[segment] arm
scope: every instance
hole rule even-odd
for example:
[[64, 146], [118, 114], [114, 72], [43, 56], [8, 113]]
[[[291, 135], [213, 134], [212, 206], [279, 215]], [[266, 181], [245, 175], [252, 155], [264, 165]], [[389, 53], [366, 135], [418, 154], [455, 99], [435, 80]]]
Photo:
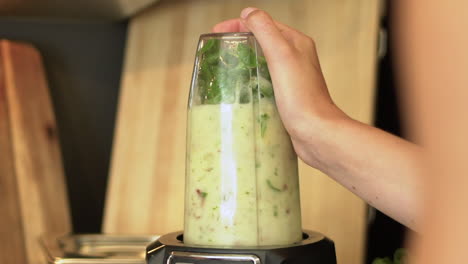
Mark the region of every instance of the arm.
[[422, 173], [421, 165], [422, 161], [422, 151], [419, 147], [381, 130], [351, 119], [346, 116], [338, 120], [329, 120], [323, 119], [313, 122], [319, 124], [313, 133], [308, 133], [304, 139], [293, 139], [301, 154], [301, 158], [311, 165], [319, 169], [376, 208], [405, 225], [415, 230], [419, 229], [418, 213], [420, 209], [420, 184], [417, 179]]
[[416, 212], [418, 211], [418, 199], [419, 185], [416, 176], [419, 172], [420, 149], [416, 146], [382, 131], [351, 119], [334, 104], [328, 92], [321, 70], [314, 42], [311, 38], [289, 27], [271, 19], [267, 13], [253, 8], [247, 8], [242, 13], [240, 19], [229, 20], [215, 26], [213, 31], [252, 31], [261, 45], [268, 63], [275, 91], [277, 105], [284, 124], [289, 133], [298, 156], [309, 165], [319, 169], [374, 206], [411, 228], [417, 228]]
[[468, 35], [466, 31], [468, 27], [468, 1], [442, 1], [428, 0], [423, 2], [414, 0], [402, 0], [397, 2], [394, 19], [396, 32], [397, 69], [403, 88], [400, 92], [407, 100], [404, 105], [405, 114], [412, 136], [422, 143], [427, 151], [428, 156], [427, 171], [424, 175], [424, 207], [421, 228], [422, 236], [418, 239], [411, 250], [414, 262], [420, 264], [467, 263], [466, 252], [468, 241], [468, 91]]

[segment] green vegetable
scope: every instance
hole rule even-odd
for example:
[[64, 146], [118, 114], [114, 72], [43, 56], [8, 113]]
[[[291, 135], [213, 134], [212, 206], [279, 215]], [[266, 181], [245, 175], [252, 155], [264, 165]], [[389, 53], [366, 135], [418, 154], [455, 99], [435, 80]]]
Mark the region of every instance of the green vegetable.
[[203, 46], [198, 52], [198, 54], [202, 54], [213, 48], [219, 48], [219, 40], [215, 39], [210, 39], [206, 41]]
[[393, 256], [393, 262], [389, 257], [381, 258], [377, 258], [371, 263], [374, 264], [405, 264], [406, 250], [402, 248], [396, 250]]
[[257, 59], [255, 51], [248, 46], [248, 45], [241, 43], [237, 46], [237, 48], [239, 59], [245, 67], [250, 68], [256, 68], [257, 66]]
[[259, 65], [259, 73], [258, 75], [270, 81], [271, 81], [271, 79], [269, 71], [265, 57], [261, 56], [258, 57]]
[[267, 126], [267, 122], [269, 119], [270, 118], [268, 114], [264, 113], [265, 114], [260, 115], [259, 119], [260, 125], [261, 138], [262, 137], [264, 137], [266, 130]]
[[273, 214], [276, 218], [278, 215], [278, 207], [276, 204], [273, 208], [274, 211]]
[[373, 261], [372, 264], [393, 264], [392, 260], [390, 258], [386, 257], [387, 258], [378, 258]]
[[274, 96], [272, 82], [262, 77], [258, 77], [258, 84], [260, 88], [261, 96], [264, 97], [270, 98]]
[[273, 185], [269, 179], [266, 180], [266, 181], [269, 188], [272, 189], [272, 190], [277, 192], [281, 192], [281, 189], [278, 188]]
[[201, 190], [197, 189], [196, 192], [201, 198], [206, 198], [207, 194], [207, 192], [202, 192]]
[[240, 104], [249, 103], [252, 96], [255, 98], [259, 97], [273, 98], [273, 90], [269, 73], [265, 58], [260, 56], [256, 57], [256, 53], [249, 45], [242, 43], [235, 45], [231, 43], [225, 43], [218, 39], [208, 39], [200, 49], [197, 54], [200, 58], [197, 82], [200, 98], [202, 104], [234, 103], [237, 97]]
[[406, 263], [404, 261], [406, 257], [406, 250], [402, 248], [396, 250], [393, 257], [394, 257], [394, 264], [402, 264]]

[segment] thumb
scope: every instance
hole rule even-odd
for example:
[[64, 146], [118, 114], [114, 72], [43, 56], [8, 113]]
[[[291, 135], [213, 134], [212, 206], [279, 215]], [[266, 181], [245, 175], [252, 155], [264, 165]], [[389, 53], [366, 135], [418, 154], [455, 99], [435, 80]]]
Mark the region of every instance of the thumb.
[[267, 59], [274, 60], [278, 60], [285, 55], [284, 52], [289, 53], [291, 47], [289, 43], [285, 38], [276, 24], [268, 13], [262, 10], [255, 8], [249, 7], [242, 10], [241, 15], [241, 20], [244, 25], [254, 34], [262, 49]]

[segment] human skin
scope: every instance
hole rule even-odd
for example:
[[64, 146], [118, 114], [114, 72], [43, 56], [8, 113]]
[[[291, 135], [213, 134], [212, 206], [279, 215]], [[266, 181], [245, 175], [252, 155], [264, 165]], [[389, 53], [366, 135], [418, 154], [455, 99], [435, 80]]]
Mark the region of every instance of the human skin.
[[468, 26], [468, 1], [443, 1], [429, 0], [425, 1], [407, 0], [395, 1], [393, 22], [395, 34], [396, 68], [400, 83], [406, 121], [411, 137], [417, 139], [424, 148], [427, 169], [423, 175], [423, 211], [421, 224], [419, 228], [421, 235], [412, 239], [410, 263], [423, 264], [458, 263], [466, 263], [466, 249], [468, 245], [468, 161], [468, 117], [467, 113], [468, 89], [468, 35], [465, 30]]
[[[468, 1], [435, 1], [400, 0], [395, 2], [394, 16], [395, 44], [397, 66], [396, 71], [400, 81], [404, 115], [409, 134], [420, 144], [422, 148], [350, 119], [335, 106], [327, 93], [325, 84], [321, 75], [313, 41], [299, 33], [271, 20], [267, 13], [250, 8], [243, 10], [241, 18], [223, 22], [214, 27], [214, 31], [253, 31], [265, 51], [271, 70], [280, 113], [300, 157], [311, 166], [317, 167], [388, 215], [408, 226], [419, 231], [420, 235], [411, 239], [409, 263], [422, 264], [465, 263], [468, 240], [468, 183], [466, 158], [468, 154], [468, 116], [465, 111], [468, 98], [468, 51], [468, 35], [465, 30], [468, 26]], [[373, 201], [374, 189], [379, 190], [380, 201]], [[298, 80], [292, 85], [286, 85], [288, 80]], [[287, 67], [281, 66], [281, 59]]]
[[213, 32], [224, 32], [251, 31], [261, 45], [271, 73], [277, 105], [285, 127], [291, 137], [294, 148], [299, 157], [307, 164], [320, 170], [376, 208], [405, 225], [415, 230], [419, 229], [419, 220], [421, 184], [418, 180], [422, 172], [422, 150], [419, 146], [351, 118], [337, 107], [330, 96], [321, 69], [314, 40], [300, 32], [273, 19], [267, 12], [254, 8], [247, 8], [242, 11], [240, 18], [224, 21], [214, 26]]

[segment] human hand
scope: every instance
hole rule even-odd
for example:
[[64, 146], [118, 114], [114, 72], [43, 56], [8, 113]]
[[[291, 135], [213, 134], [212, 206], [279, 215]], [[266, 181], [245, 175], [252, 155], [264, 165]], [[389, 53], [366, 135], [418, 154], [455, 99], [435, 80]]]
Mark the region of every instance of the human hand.
[[335, 105], [329, 94], [321, 69], [314, 40], [300, 32], [272, 19], [268, 13], [255, 8], [246, 8], [241, 13], [240, 18], [222, 22], [212, 29], [216, 32], [237, 32], [250, 31], [254, 34], [262, 49], [268, 64], [274, 89], [277, 106], [284, 125], [290, 136], [296, 152], [305, 163], [320, 170], [381, 211], [412, 229], [418, 229], [419, 219], [421, 182], [419, 180], [424, 173], [421, 148], [411, 143], [383, 131], [350, 118]]
[[320, 168], [320, 146], [327, 146], [321, 140], [320, 134], [325, 131], [324, 127], [327, 122], [348, 117], [333, 103], [328, 90], [321, 69], [314, 40], [300, 32], [279, 22], [273, 20], [269, 14], [259, 9], [250, 7], [242, 10], [240, 18], [224, 21], [214, 26], [213, 32], [239, 32], [250, 31], [254, 34], [262, 49], [268, 64], [274, 88], [276, 103], [285, 127], [291, 137], [295, 150], [299, 157], [309, 165]]

